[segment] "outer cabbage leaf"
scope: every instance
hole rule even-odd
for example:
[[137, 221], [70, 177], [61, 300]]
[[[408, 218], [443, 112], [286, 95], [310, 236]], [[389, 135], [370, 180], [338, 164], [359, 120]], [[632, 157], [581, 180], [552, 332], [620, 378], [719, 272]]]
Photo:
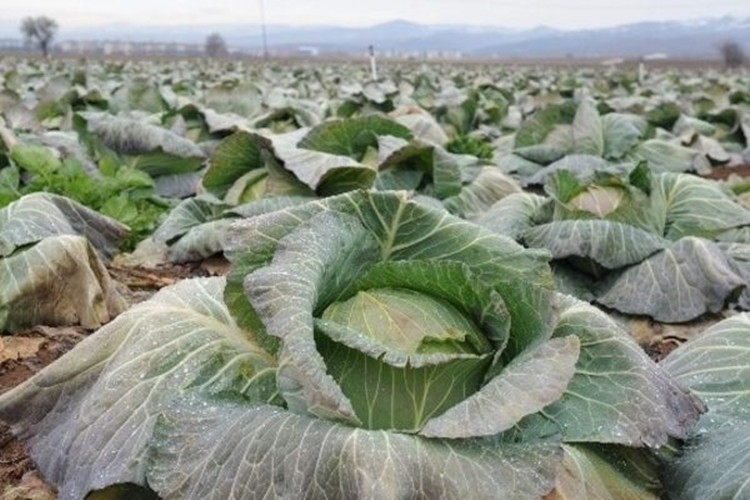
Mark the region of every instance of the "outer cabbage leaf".
[[[310, 131], [300, 142], [298, 137], [302, 134], [290, 134], [273, 137], [273, 143], [274, 151], [286, 170], [290, 171], [307, 187], [323, 195], [331, 195], [362, 188], [369, 188], [373, 185], [377, 173], [375, 169], [367, 165], [360, 163], [361, 158], [355, 159], [357, 155], [348, 155], [332, 152], [344, 147], [340, 144], [329, 148], [322, 144], [321, 150], [303, 146], [305, 144], [317, 145], [318, 141], [308, 140], [309, 137], [315, 138], [317, 133], [323, 133], [318, 127]], [[366, 128], [367, 132], [360, 132], [363, 137], [369, 137], [367, 133], [375, 133]], [[326, 139], [333, 140], [325, 134], [320, 140], [324, 145]], [[329, 124], [324, 124], [320, 126], [325, 128]], [[356, 143], [359, 139], [351, 139]], [[352, 144], [352, 148], [357, 147]]]
[[543, 108], [524, 120], [515, 136], [515, 147], [520, 148], [528, 146], [533, 146], [542, 143], [545, 138], [563, 119], [561, 107], [556, 105], [551, 105]]
[[574, 144], [573, 147], [573, 152], [579, 154], [585, 154], [597, 156], [602, 156], [604, 152], [605, 144], [602, 122], [596, 106], [596, 102], [592, 99], [583, 99], [579, 105], [572, 124], [573, 128], [572, 131]]
[[594, 276], [575, 269], [563, 262], [553, 263], [552, 267], [556, 288], [561, 293], [575, 297], [585, 302], [594, 302], [596, 297], [594, 291], [597, 280]]
[[409, 108], [402, 113], [398, 108], [390, 115], [400, 124], [410, 129], [416, 138], [431, 143], [439, 145], [445, 145], [450, 139], [440, 125], [430, 113], [419, 108]]
[[463, 218], [472, 219], [480, 215], [496, 202], [512, 194], [520, 192], [521, 188], [515, 180], [504, 174], [495, 167], [484, 167], [472, 182], [462, 188], [460, 193], [455, 196], [449, 197], [442, 201], [448, 211]]
[[560, 148], [560, 147], [547, 144], [539, 144], [541, 145], [528, 146], [513, 150], [513, 154], [525, 160], [541, 165], [548, 165], [561, 159], [566, 155], [567, 150]]
[[658, 474], [658, 464], [642, 450], [617, 446], [585, 445], [564, 445], [565, 454], [562, 471], [557, 477], [555, 490], [546, 498], [550, 500], [571, 500], [586, 499], [609, 500], [658, 500], [662, 489]]
[[688, 387], [701, 397], [709, 407], [709, 411], [699, 422], [694, 435], [676, 459], [668, 463], [664, 474], [669, 498], [699, 499], [711, 497], [744, 499], [750, 492], [750, 316], [742, 314], [723, 321], [710, 328], [701, 335], [681, 346], [669, 355], [662, 364], [679, 382]]
[[208, 197], [194, 197], [183, 201], [173, 209], [155, 232], [153, 236], [155, 241], [167, 243], [172, 243], [187, 233], [193, 228], [201, 224], [220, 218], [231, 206]]
[[617, 113], [610, 113], [602, 116], [602, 121], [604, 140], [604, 151], [603, 156], [607, 158], [617, 160], [621, 159], [637, 145], [646, 132], [648, 124], [644, 119], [636, 115]]
[[731, 229], [750, 224], [750, 212], [736, 202], [713, 181], [686, 174], [662, 174], [654, 178], [652, 195], [653, 203], [653, 210], [660, 210], [666, 212], [666, 226], [664, 234], [668, 239], [677, 240], [685, 236], [695, 236], [711, 238]]
[[679, 173], [691, 171], [695, 171], [699, 173], [703, 173], [710, 170], [710, 163], [704, 154], [699, 151], [659, 139], [652, 139], [642, 143], [636, 147], [634, 154], [637, 158], [648, 161], [650, 166], [654, 172], [661, 173], [669, 172], [674, 173]]
[[85, 237], [106, 258], [110, 258], [116, 253], [121, 241], [129, 233], [128, 228], [115, 220], [100, 214], [74, 201], [61, 196], [47, 193], [34, 193], [25, 196], [0, 210], [0, 257], [8, 256], [21, 247], [36, 243], [48, 237], [63, 235], [79, 235]]
[[240, 402], [222, 402], [192, 397], [175, 402], [159, 421], [148, 481], [165, 499], [286, 498], [355, 498], [369, 500], [385, 498], [425, 498], [536, 499], [550, 491], [562, 455], [559, 445], [552, 441], [508, 443], [501, 438], [442, 441], [403, 434], [358, 429], [291, 413], [269, 406], [250, 407]]
[[251, 171], [265, 167], [261, 152], [270, 149], [270, 141], [258, 135], [243, 131], [238, 131], [222, 140], [211, 155], [210, 165], [202, 179], [202, 186], [211, 193], [219, 197], [224, 197], [239, 178]]
[[746, 498], [750, 492], [750, 422], [745, 421], [729, 423], [712, 429], [704, 434], [695, 435], [684, 447], [680, 456], [666, 467], [663, 480], [667, 489], [667, 498], [678, 500], [699, 500], [709, 498], [723, 498], [740, 500]]
[[274, 89], [266, 98], [266, 104], [273, 109], [266, 113], [253, 117], [251, 124], [251, 128], [258, 128], [273, 127], [275, 123], [282, 122], [293, 122], [291, 126], [306, 127], [310, 127], [318, 125], [324, 120], [324, 112], [320, 104], [311, 100], [294, 98], [286, 96], [279, 96], [277, 100], [273, 95]]
[[86, 328], [96, 328], [109, 321], [124, 310], [127, 306], [118, 293], [97, 253], [85, 238], [71, 234], [46, 238], [32, 247], [20, 250], [0, 260], [0, 330], [13, 332], [37, 325], [61, 326], [66, 325], [81, 325]]
[[85, 113], [81, 115], [85, 120], [88, 133], [97, 138], [103, 146], [127, 159], [129, 165], [144, 171], [153, 177], [189, 173], [200, 169], [205, 159], [205, 154], [195, 143], [158, 126], [130, 119], [95, 113]]
[[392, 187], [387, 184], [392, 184], [400, 178], [405, 182], [411, 183], [410, 189], [417, 189], [425, 175], [430, 175], [432, 179], [431, 194], [439, 199], [459, 194], [462, 188], [465, 166], [464, 156], [449, 153], [441, 147], [417, 140], [408, 141], [399, 137], [387, 136], [379, 136], [378, 141], [378, 161], [379, 177], [376, 186], [380, 189], [388, 189]]
[[602, 284], [597, 295], [597, 301], [603, 305], [628, 314], [647, 315], [661, 322], [687, 322], [709, 312], [718, 312], [723, 309], [728, 299], [735, 297], [746, 284], [743, 274], [736, 264], [727, 257], [716, 244], [699, 238], [687, 237], [636, 265], [610, 278]]
[[741, 314], [716, 324], [671, 353], [661, 364], [668, 371], [682, 384], [692, 390], [708, 404], [710, 411], [698, 427], [696, 431], [710, 430], [712, 425], [711, 417], [721, 417], [750, 422], [750, 314]]
[[155, 241], [169, 244], [168, 255], [171, 261], [179, 263], [197, 261], [222, 252], [224, 248], [224, 239], [229, 228], [238, 218], [249, 217], [308, 202], [310, 198], [278, 196], [280, 197], [265, 198], [234, 207], [207, 197], [196, 197], [185, 200], [172, 210], [153, 235]]
[[221, 300], [224, 284], [221, 278], [184, 281], [160, 292], [147, 302], [137, 305], [82, 342], [67, 354], [28, 381], [0, 397], [0, 417], [11, 424], [13, 432], [25, 441], [32, 457], [47, 480], [58, 486], [61, 499], [82, 499], [88, 491], [119, 483], [146, 484], [146, 452], [157, 418], [175, 398], [188, 389], [209, 394], [231, 392], [264, 403], [274, 399], [274, 360], [254, 343], [248, 334], [237, 328]]
[[203, 223], [192, 228], [175, 242], [169, 246], [167, 254], [170, 261], [176, 263], [197, 262], [222, 252], [224, 245], [224, 239], [227, 232], [230, 227], [234, 222], [234, 218], [221, 218]]
[[547, 248], [557, 260], [573, 256], [589, 258], [608, 269], [616, 269], [640, 262], [669, 245], [668, 241], [638, 228], [617, 222], [602, 220], [565, 220], [552, 222], [531, 228], [525, 233], [523, 238], [526, 244], [532, 248]]
[[533, 429], [538, 426], [560, 428], [564, 441], [576, 443], [585, 442], [620, 444], [633, 447], [658, 447], [666, 444], [668, 437], [686, 438], [705, 408], [697, 398], [682, 388], [667, 372], [650, 360], [638, 344], [611, 318], [596, 308], [571, 297], [558, 295], [558, 307], [560, 311], [553, 338], [575, 335], [580, 339], [580, 353], [575, 373], [562, 398], [521, 424]]
[[527, 184], [534, 185], [542, 185], [547, 184], [548, 180], [556, 173], [562, 170], [567, 170], [574, 174], [580, 181], [591, 180], [595, 173], [607, 170], [612, 168], [612, 164], [599, 157], [590, 155], [568, 155], [562, 159], [551, 164], [538, 171], [528, 180]]
[[493, 205], [489, 209], [474, 220], [474, 222], [498, 234], [520, 241], [526, 232], [536, 224], [536, 218], [547, 201], [547, 199], [531, 193], [522, 192], [510, 194]]
[[409, 129], [394, 121], [384, 117], [374, 115], [354, 119], [326, 122], [314, 128], [298, 143], [298, 147], [317, 151], [339, 156], [346, 156], [357, 161], [361, 160], [368, 147], [376, 147], [378, 136], [388, 135], [405, 139], [410, 139], [414, 136]]

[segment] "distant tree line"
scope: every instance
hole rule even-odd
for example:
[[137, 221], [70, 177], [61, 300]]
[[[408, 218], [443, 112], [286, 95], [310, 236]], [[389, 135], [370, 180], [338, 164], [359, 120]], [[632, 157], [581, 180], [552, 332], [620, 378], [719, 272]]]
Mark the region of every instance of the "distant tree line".
[[720, 51], [726, 68], [731, 69], [737, 68], [741, 66], [745, 63], [746, 57], [743, 48], [735, 41], [725, 41], [720, 47]]
[[36, 17], [27, 17], [22, 20], [21, 27], [21, 31], [24, 37], [28, 42], [36, 44], [43, 54], [45, 58], [49, 56], [50, 47], [58, 28], [58, 24], [55, 20], [45, 16], [40, 16]]
[[212, 58], [226, 56], [228, 53], [227, 45], [223, 37], [218, 33], [212, 33], [206, 38], [205, 45], [205, 51], [207, 56]]

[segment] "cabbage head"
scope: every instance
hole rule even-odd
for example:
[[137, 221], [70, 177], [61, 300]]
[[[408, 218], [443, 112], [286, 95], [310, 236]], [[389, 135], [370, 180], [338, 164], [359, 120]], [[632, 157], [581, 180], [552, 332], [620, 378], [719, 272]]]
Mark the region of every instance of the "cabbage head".
[[539, 498], [556, 489], [562, 496], [583, 486], [640, 498], [658, 495], [659, 486], [639, 452], [665, 445], [670, 437], [685, 438], [703, 410], [702, 404], [649, 359], [609, 317], [589, 305], [554, 292], [547, 251], [527, 250], [513, 241], [414, 200], [404, 193], [357, 191], [235, 222], [224, 245], [233, 267], [229, 277], [183, 281], [126, 312], [34, 378], [0, 398], [0, 415], [26, 443], [44, 476], [59, 487], [61, 498], [81, 498], [91, 491], [126, 483], [149, 488], [165, 499], [270, 498]]

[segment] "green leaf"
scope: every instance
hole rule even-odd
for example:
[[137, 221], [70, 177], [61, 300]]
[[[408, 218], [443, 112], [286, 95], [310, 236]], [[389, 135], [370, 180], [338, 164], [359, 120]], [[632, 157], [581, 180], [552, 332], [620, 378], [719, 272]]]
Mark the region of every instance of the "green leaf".
[[[333, 377], [352, 405], [362, 427], [369, 429], [382, 429], [410, 433], [418, 432], [426, 421], [465, 399], [479, 389], [491, 360], [489, 353], [471, 353], [471, 346], [463, 343], [466, 334], [446, 321], [432, 321], [430, 325], [439, 328], [437, 332], [416, 330], [411, 322], [420, 318], [407, 309], [393, 312], [394, 307], [384, 306], [389, 317], [383, 318], [384, 324], [400, 321], [404, 327], [400, 332], [408, 331], [414, 335], [435, 333], [434, 337], [423, 338], [418, 352], [406, 353], [387, 339], [370, 338], [367, 331], [357, 325], [341, 324], [324, 317], [315, 322], [317, 331], [323, 333], [316, 337], [317, 350], [324, 359], [328, 374]], [[401, 301], [400, 306], [409, 306], [414, 300], [414, 295], [419, 295], [423, 306], [443, 318], [455, 315], [455, 310], [446, 313], [435, 306], [436, 300], [412, 292], [405, 303]], [[394, 299], [400, 296], [390, 291]], [[465, 329], [467, 325], [461, 324], [459, 328]]]
[[707, 172], [710, 168], [710, 164], [704, 154], [699, 151], [659, 139], [651, 139], [640, 144], [634, 151], [634, 156], [639, 159], [647, 161], [653, 172], [658, 173], [681, 173], [691, 171], [702, 173]]
[[463, 218], [472, 219], [483, 213], [495, 203], [512, 194], [520, 192], [521, 188], [515, 180], [503, 173], [495, 167], [483, 167], [475, 179], [461, 189], [461, 193], [443, 200], [443, 204], [448, 211]]
[[221, 253], [224, 247], [224, 239], [227, 232], [236, 219], [232, 218], [219, 218], [193, 227], [189, 230], [169, 247], [168, 254], [170, 261], [177, 263], [193, 262], [200, 261], [217, 254]]
[[130, 119], [95, 113], [82, 113], [89, 133], [97, 139], [98, 143], [119, 155], [123, 156], [132, 167], [140, 169], [152, 176], [170, 175], [197, 171], [201, 166], [205, 158], [204, 153], [191, 141], [160, 127]]
[[610, 278], [602, 284], [597, 294], [597, 301], [603, 305], [628, 314], [647, 315], [659, 321], [670, 323], [689, 321], [709, 312], [721, 312], [729, 298], [735, 297], [746, 284], [739, 267], [727, 258], [716, 244], [699, 238], [687, 237], [638, 264]]
[[171, 244], [183, 236], [193, 228], [206, 223], [220, 219], [231, 206], [225, 203], [219, 202], [206, 197], [195, 197], [183, 201], [176, 207], [172, 210], [152, 236], [156, 241]]
[[562, 119], [561, 107], [556, 105], [551, 105], [543, 108], [524, 120], [515, 137], [515, 148], [520, 148], [537, 145], [543, 142], [545, 138]]
[[672, 373], [679, 382], [692, 390], [706, 402], [710, 410], [698, 423], [694, 435], [676, 458], [668, 463], [665, 469], [665, 483], [672, 498], [698, 499], [710, 497], [743, 499], [750, 491], [750, 392], [750, 316], [743, 314], [722, 321], [673, 351], [662, 363], [665, 369]]
[[224, 284], [223, 278], [186, 280], [161, 291], [148, 301], [134, 307], [76, 346], [72, 351], [26, 382], [0, 397], [0, 417], [13, 424], [12, 429], [24, 442], [46, 480], [57, 486], [62, 498], [83, 498], [88, 491], [119, 483], [146, 484], [147, 450], [158, 417], [177, 396], [188, 390], [209, 394], [231, 393], [264, 404], [275, 401], [275, 360], [253, 343], [249, 334], [236, 327], [221, 300]]
[[267, 191], [267, 181], [269, 174], [266, 169], [256, 169], [248, 172], [237, 179], [227, 192], [224, 199], [228, 203], [234, 205], [250, 202], [264, 197]]
[[548, 199], [531, 193], [522, 192], [511, 194], [494, 204], [485, 212], [477, 217], [474, 222], [497, 234], [509, 237], [519, 242], [526, 232], [535, 225], [537, 217], [541, 212]]
[[105, 215], [126, 223], [131, 221], [135, 221], [139, 215], [137, 204], [129, 198], [125, 194], [121, 194], [110, 199], [102, 205], [100, 212]]
[[562, 457], [560, 446], [550, 441], [518, 443], [506, 443], [500, 438], [459, 441], [430, 440], [404, 434], [357, 429], [264, 406], [254, 407], [237, 402], [220, 402], [191, 397], [176, 402], [158, 423], [156, 443], [151, 457], [148, 478], [149, 484], [165, 498], [201, 499], [262, 498], [269, 495], [287, 498], [356, 498], [366, 500], [389, 498], [411, 498], [418, 492], [429, 498], [465, 498], [514, 500], [537, 499], [552, 489], [556, 469]]
[[571, 172], [581, 182], [589, 182], [597, 172], [605, 171], [613, 166], [609, 162], [599, 157], [588, 155], [568, 155], [562, 159], [553, 163], [537, 172], [528, 180], [528, 184], [539, 185], [545, 185], [554, 174], [560, 171], [566, 170]]
[[403, 356], [402, 361], [383, 358], [392, 364], [416, 366], [416, 361], [409, 355], [430, 353], [455, 354], [461, 353], [474, 354], [483, 354], [490, 351], [490, 346], [473, 321], [449, 302], [420, 292], [402, 288], [382, 288], [378, 287], [359, 291], [351, 298], [330, 304], [323, 312], [321, 318], [325, 322], [337, 323], [358, 332], [362, 336]]
[[441, 145], [445, 145], [449, 140], [448, 136], [432, 115], [428, 112], [419, 110], [419, 112], [410, 108], [408, 113], [400, 115], [398, 109], [392, 114], [398, 123], [405, 126], [410, 129], [416, 138], [434, 144]]
[[610, 113], [605, 115], [601, 118], [604, 140], [604, 147], [603, 156], [606, 158], [616, 160], [622, 159], [639, 143], [646, 132], [648, 124], [644, 119], [636, 115], [617, 113]]
[[698, 432], [711, 430], [711, 417], [722, 417], [750, 423], [750, 314], [741, 314], [719, 322], [698, 336], [674, 350], [661, 364], [668, 371], [682, 384], [690, 389], [706, 402], [710, 409], [709, 413], [699, 425]]
[[593, 292], [597, 280], [596, 277], [573, 268], [562, 261], [563, 262], [553, 263], [552, 267], [556, 288], [559, 293], [572, 296], [584, 302], [594, 302], [595, 296]]
[[729, 425], [695, 437], [686, 444], [680, 456], [666, 467], [664, 481], [670, 499], [699, 500], [709, 498], [746, 499], [750, 491], [750, 425], [746, 421]]
[[501, 373], [490, 380], [478, 391], [466, 397], [445, 412], [429, 420], [419, 434], [424, 436], [456, 439], [495, 435], [511, 428], [526, 416], [537, 413], [560, 398], [574, 375], [579, 352], [580, 343], [577, 337], [572, 336], [562, 339], [552, 339], [538, 346], [534, 346], [517, 356], [503, 369]]
[[[472, 319], [473, 323], [479, 326], [484, 337], [497, 347], [502, 347], [509, 341], [510, 317], [502, 296], [489, 285], [478, 280], [469, 265], [460, 262], [424, 260], [386, 261], [373, 265], [365, 276], [357, 282], [358, 291], [381, 288], [392, 288], [409, 290], [448, 302]], [[486, 350], [486, 341], [475, 337], [471, 342], [479, 352]]]
[[20, 173], [17, 167], [13, 166], [8, 166], [0, 169], [0, 208], [21, 197], [21, 188]]
[[119, 223], [69, 199], [56, 195], [45, 193], [35, 193], [23, 197], [0, 210], [0, 257], [5, 257], [13, 253], [17, 248], [36, 243], [48, 237], [63, 235], [79, 235], [88, 239], [94, 247], [106, 258], [111, 258], [116, 252], [122, 239], [127, 235], [128, 229]]
[[296, 412], [309, 412], [321, 418], [339, 419], [357, 424], [359, 420], [350, 402], [331, 376], [327, 375], [323, 358], [317, 351], [313, 335], [313, 311], [325, 306], [332, 300], [346, 295], [347, 290], [352, 290], [353, 281], [378, 257], [377, 242], [358, 220], [351, 216], [328, 213], [322, 213], [301, 224], [299, 229], [280, 239], [272, 264], [257, 270], [243, 278], [245, 292], [253, 308], [263, 320], [269, 334], [280, 339], [284, 345], [279, 374], [282, 393], [290, 409]]
[[392, 120], [374, 115], [352, 119], [326, 122], [314, 128], [299, 142], [298, 147], [339, 156], [347, 156], [356, 161], [360, 161], [368, 147], [377, 147], [379, 136], [388, 135], [409, 140], [414, 136], [409, 129]]
[[686, 236], [694, 236], [711, 238], [731, 229], [750, 224], [750, 212], [736, 202], [712, 181], [687, 174], [664, 174], [655, 176], [652, 195], [654, 210], [663, 211], [666, 215], [666, 226], [664, 234], [667, 238], [675, 241]]
[[32, 173], [44, 176], [48, 175], [57, 170], [61, 167], [61, 161], [53, 149], [42, 146], [23, 144], [19, 144], [11, 149], [10, 154], [11, 159], [22, 169]]
[[531, 228], [523, 236], [525, 243], [531, 248], [547, 248], [556, 260], [574, 256], [589, 258], [608, 269], [616, 269], [629, 265], [639, 263], [651, 255], [670, 245], [668, 241], [635, 227], [616, 222], [604, 220], [568, 220], [564, 221], [556, 221]]
[[211, 156], [210, 165], [202, 180], [203, 187], [209, 192], [220, 198], [224, 197], [235, 182], [242, 176], [252, 170], [263, 168], [264, 164], [261, 152], [266, 148], [270, 148], [270, 143], [266, 140], [255, 134], [239, 131], [222, 140]]
[[517, 148], [513, 150], [513, 154], [525, 160], [541, 165], [548, 165], [563, 158], [566, 154], [566, 150], [560, 148], [560, 147], [547, 144], [540, 144], [538, 145], [528, 146], [521, 148]]
[[658, 464], [642, 450], [617, 446], [607, 446], [578, 444], [576, 445], [564, 445], [565, 454], [562, 473], [558, 475], [555, 489], [550, 497], [556, 500], [599, 499], [606, 500], [659, 500], [662, 487], [658, 474]]
[[[333, 195], [357, 189], [369, 188], [373, 185], [377, 173], [375, 169], [360, 163], [349, 156], [303, 148], [303, 140], [298, 147], [291, 141], [294, 137], [288, 139], [275, 138], [273, 145], [277, 155], [283, 163], [285, 169], [293, 173], [301, 182], [312, 190], [316, 191], [323, 195]], [[312, 133], [318, 129], [313, 129]]]
[[598, 156], [603, 156], [605, 144], [602, 123], [596, 106], [596, 102], [592, 99], [583, 99], [579, 105], [573, 123], [573, 142], [574, 140], [573, 152], [579, 154], [584, 154]]
[[561, 430], [565, 442], [591, 442], [620, 444], [628, 446], [658, 447], [666, 444], [668, 437], [686, 438], [705, 407], [695, 397], [686, 391], [664, 370], [650, 360], [638, 344], [611, 318], [594, 307], [570, 297], [559, 295], [557, 308], [561, 311], [556, 323], [554, 337], [559, 339], [575, 334], [580, 340], [580, 351], [575, 374], [561, 399], [546, 408], [538, 418]]
[[[548, 298], [546, 289], [551, 283], [546, 253], [530, 252], [508, 239], [490, 233], [479, 227], [409, 200], [404, 193], [374, 193], [356, 192], [316, 202], [237, 224], [228, 239], [227, 254], [231, 260], [237, 261], [236, 278], [230, 277], [230, 282], [241, 279], [255, 268], [267, 265], [281, 237], [293, 231], [302, 222], [320, 213], [330, 211], [355, 214], [378, 241], [382, 260], [395, 260], [430, 259], [465, 263], [478, 274], [479, 279], [496, 289], [506, 302], [518, 335], [510, 343], [525, 346], [536, 340], [539, 332], [544, 330], [543, 305]], [[529, 287], [519, 287], [517, 283], [526, 283]], [[235, 311], [241, 316], [243, 311]]]

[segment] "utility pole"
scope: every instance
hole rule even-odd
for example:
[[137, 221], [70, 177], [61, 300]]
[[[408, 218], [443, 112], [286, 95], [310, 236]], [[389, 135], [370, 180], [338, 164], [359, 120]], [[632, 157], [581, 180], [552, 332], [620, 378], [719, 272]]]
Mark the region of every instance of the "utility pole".
[[261, 32], [262, 36], [263, 56], [263, 60], [268, 60], [269, 54], [268, 50], [266, 25], [265, 12], [264, 0], [259, 0], [260, 4]]
[[373, 81], [377, 81], [378, 79], [377, 65], [376, 61], [375, 50], [374, 45], [369, 45], [368, 49], [370, 65], [371, 77]]

